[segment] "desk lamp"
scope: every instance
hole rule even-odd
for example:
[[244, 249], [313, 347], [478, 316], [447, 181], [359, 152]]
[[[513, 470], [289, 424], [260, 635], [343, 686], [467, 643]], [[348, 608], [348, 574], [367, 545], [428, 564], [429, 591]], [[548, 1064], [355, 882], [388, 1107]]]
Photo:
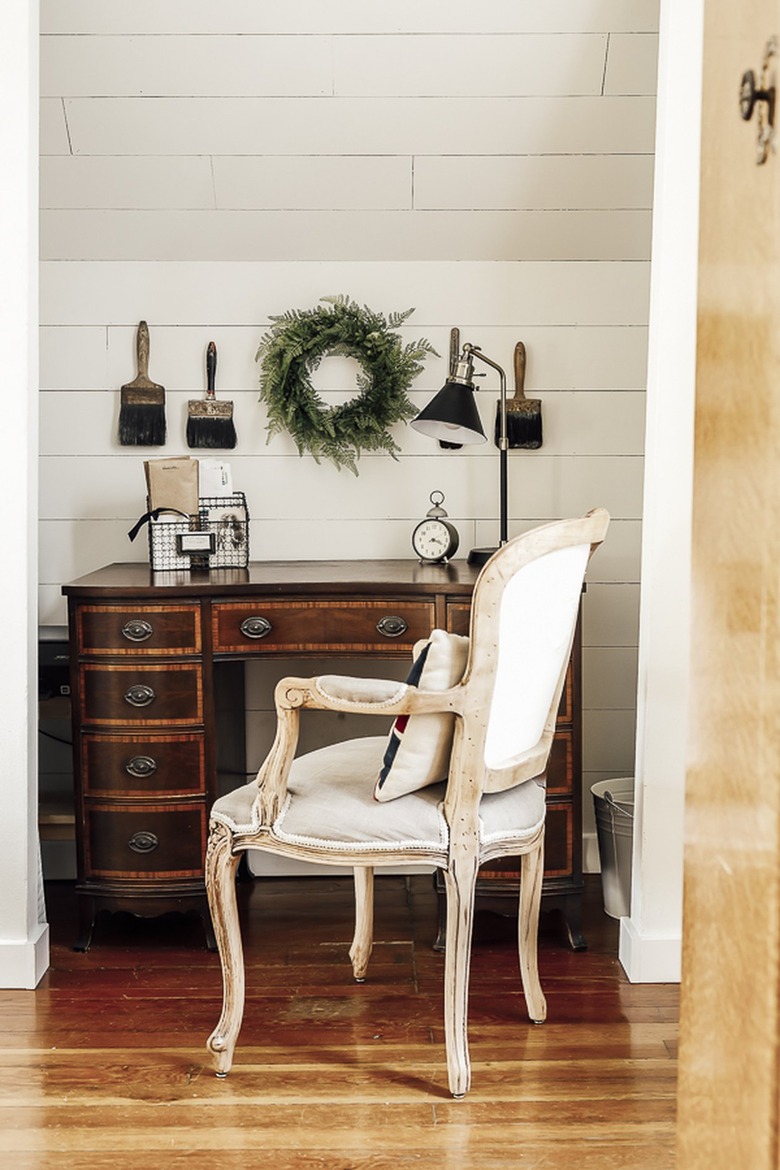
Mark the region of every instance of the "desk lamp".
[[[500, 484], [499, 493], [499, 547], [507, 543], [507, 455], [508, 449], [506, 395], [506, 379], [503, 369], [476, 346], [466, 342], [460, 355], [451, 368], [447, 382], [432, 400], [410, 424], [415, 430], [449, 445], [470, 445], [485, 442], [486, 438], [474, 397], [475, 387], [473, 379], [478, 376], [473, 369], [474, 359], [478, 359], [497, 371], [500, 377], [500, 427], [498, 439]], [[482, 565], [496, 552], [496, 547], [471, 549], [467, 562], [472, 565]]]

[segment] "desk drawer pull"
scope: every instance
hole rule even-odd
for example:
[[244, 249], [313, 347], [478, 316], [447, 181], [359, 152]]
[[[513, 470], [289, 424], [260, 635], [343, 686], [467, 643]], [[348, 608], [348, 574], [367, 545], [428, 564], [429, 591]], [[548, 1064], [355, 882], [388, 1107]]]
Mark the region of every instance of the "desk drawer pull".
[[134, 643], [139, 643], [147, 640], [153, 635], [153, 627], [148, 621], [136, 618], [128, 620], [122, 628], [121, 633], [124, 638]]
[[391, 638], [399, 637], [407, 631], [408, 627], [406, 620], [399, 616], [388, 615], [381, 618], [376, 627], [379, 633]]
[[268, 635], [272, 629], [272, 624], [267, 618], [260, 616], [254, 616], [245, 619], [240, 626], [240, 630], [246, 637], [254, 639], [259, 639]]
[[125, 771], [135, 778], [146, 778], [154, 774], [157, 770], [157, 763], [155, 759], [150, 756], [139, 755], [129, 759], [125, 765]]
[[150, 853], [158, 847], [159, 843], [159, 838], [153, 833], [148, 831], [138, 830], [128, 841], [128, 845], [131, 850], [137, 853], [144, 854]]
[[134, 707], [140, 708], [148, 706], [155, 700], [156, 696], [154, 691], [150, 686], [143, 684], [134, 684], [125, 692], [123, 697], [128, 704]]

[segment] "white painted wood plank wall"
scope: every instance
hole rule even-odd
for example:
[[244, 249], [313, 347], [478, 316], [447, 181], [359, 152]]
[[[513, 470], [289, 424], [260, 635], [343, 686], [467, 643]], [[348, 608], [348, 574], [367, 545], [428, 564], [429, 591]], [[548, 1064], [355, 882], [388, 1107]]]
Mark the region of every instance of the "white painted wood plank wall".
[[[99, 0], [43, 0], [41, 8], [41, 623], [63, 624], [62, 582], [112, 560], [143, 559], [145, 548], [127, 543], [126, 530], [143, 509], [143, 458], [185, 452], [186, 401], [203, 393], [204, 346], [213, 338], [218, 345], [218, 393], [234, 400], [240, 445], [231, 456], [235, 480], [250, 498], [253, 557], [408, 557], [410, 533], [434, 488], [441, 488], [465, 549], [496, 539], [497, 463], [493, 447], [448, 454], [404, 426], [396, 429], [400, 458], [364, 457], [358, 478], [300, 457], [284, 436], [266, 445], [254, 354], [271, 315], [339, 291], [384, 312], [416, 306], [404, 336], [427, 336], [444, 356], [453, 324], [511, 372], [514, 342], [524, 339], [529, 353], [527, 392], [543, 399], [544, 448], [510, 453], [510, 532], [602, 503], [615, 517], [609, 539], [593, 566], [585, 607], [585, 792], [597, 778], [631, 773], [634, 753], [635, 685], [658, 0], [486, 0], [482, 3], [406, 0], [389, 5], [302, 0], [271, 6], [248, 0], [137, 0], [133, 5], [107, 5]], [[169, 443], [163, 451], [117, 445], [118, 387], [134, 376], [134, 334], [141, 317], [151, 325], [151, 376], [167, 388]], [[268, 736], [268, 681], [259, 667], [249, 674], [250, 754], [255, 764]], [[322, 364], [317, 385], [332, 403], [353, 392], [351, 363], [331, 357]], [[412, 393], [421, 406], [441, 385], [445, 357], [429, 360]], [[498, 387], [489, 375], [478, 402], [490, 430]]]

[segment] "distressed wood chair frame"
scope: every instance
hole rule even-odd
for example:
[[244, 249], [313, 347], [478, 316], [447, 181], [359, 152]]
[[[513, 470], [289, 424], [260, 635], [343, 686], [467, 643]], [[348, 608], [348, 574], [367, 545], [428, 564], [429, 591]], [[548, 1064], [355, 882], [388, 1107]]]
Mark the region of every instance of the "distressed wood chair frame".
[[[219, 1021], [208, 1041], [218, 1077], [230, 1070], [244, 1011], [245, 975], [235, 887], [236, 868], [241, 855], [248, 849], [263, 849], [282, 856], [354, 868], [356, 928], [349, 953], [355, 980], [364, 981], [372, 948], [374, 867], [425, 862], [443, 870], [447, 902], [447, 938], [444, 978], [444, 1014], [449, 1087], [454, 1098], [464, 1097], [471, 1083], [467, 1035], [467, 1005], [475, 884], [481, 864], [505, 856], [521, 855], [518, 936], [520, 974], [529, 1018], [539, 1024], [546, 1018], [546, 1003], [538, 975], [537, 940], [543, 869], [544, 816], [539, 823], [484, 838], [480, 830], [480, 802], [485, 794], [505, 792], [545, 774], [576, 623], [576, 607], [567, 642], [561, 649], [556, 683], [541, 737], [506, 766], [490, 768], [485, 764], [485, 744], [497, 667], [499, 622], [505, 587], [526, 565], [560, 549], [589, 546], [583, 565], [604, 538], [610, 517], [600, 508], [583, 517], [544, 525], [510, 541], [491, 558], [480, 574], [473, 593], [468, 663], [461, 683], [443, 692], [426, 692], [394, 681], [349, 679], [338, 676], [281, 679], [275, 690], [277, 725], [275, 740], [252, 786], [250, 823], [238, 824], [216, 804], [212, 811], [206, 859], [206, 887], [222, 967], [223, 1005]], [[297, 749], [300, 711], [310, 709], [395, 716], [449, 711], [456, 718], [448, 781], [440, 808], [447, 826], [446, 841], [421, 848], [322, 848], [279, 838], [274, 827], [286, 802], [288, 777]], [[375, 777], [366, 776], [366, 784], [372, 789]]]

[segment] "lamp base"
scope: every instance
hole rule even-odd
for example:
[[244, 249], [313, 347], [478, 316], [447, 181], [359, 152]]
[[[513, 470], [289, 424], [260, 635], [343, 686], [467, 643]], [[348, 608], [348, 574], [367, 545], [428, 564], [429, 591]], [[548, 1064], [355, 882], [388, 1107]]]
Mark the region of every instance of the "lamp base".
[[498, 550], [496, 546], [489, 548], [474, 548], [468, 553], [467, 564], [474, 566], [483, 566]]

